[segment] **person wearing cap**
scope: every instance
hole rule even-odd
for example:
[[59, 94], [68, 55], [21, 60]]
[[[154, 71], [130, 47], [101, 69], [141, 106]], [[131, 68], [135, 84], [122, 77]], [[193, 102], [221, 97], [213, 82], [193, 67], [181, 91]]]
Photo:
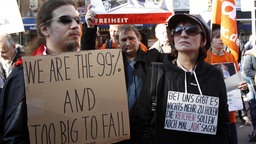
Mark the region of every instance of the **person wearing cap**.
[[186, 144], [190, 143], [197, 144], [228, 144], [230, 133], [230, 120], [227, 102], [227, 95], [224, 80], [219, 70], [213, 66], [205, 62], [206, 51], [211, 45], [209, 30], [207, 25], [201, 19], [196, 16], [188, 14], [175, 14], [168, 20], [168, 27], [171, 32], [170, 36], [172, 48], [172, 52], [163, 59], [163, 74], [156, 86], [157, 90], [156, 97], [157, 95], [156, 116], [153, 120], [154, 112], [151, 110], [152, 106], [152, 98], [149, 91], [150, 83], [152, 77], [150, 71], [144, 80], [148, 82], [142, 87], [141, 94], [132, 112], [132, 120], [131, 124], [132, 128], [134, 144]]

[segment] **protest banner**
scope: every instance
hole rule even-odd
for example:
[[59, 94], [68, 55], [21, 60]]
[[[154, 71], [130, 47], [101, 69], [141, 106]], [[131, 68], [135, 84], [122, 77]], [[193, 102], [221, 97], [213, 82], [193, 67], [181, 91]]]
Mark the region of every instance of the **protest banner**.
[[28, 111], [28, 124], [31, 143], [35, 144], [56, 143], [60, 144], [77, 143], [77, 144], [108, 143], [129, 139], [130, 135], [128, 106], [122, 53], [120, 49], [108, 49], [104, 50], [98, 50], [62, 53], [58, 55], [36, 56], [29, 56], [23, 57], [24, 74], [25, 78], [26, 96]]
[[212, 17], [212, 24], [219, 24], [221, 27], [221, 38], [225, 46], [227, 46], [236, 59], [237, 61], [238, 59], [239, 53], [239, 49], [237, 43], [238, 34], [237, 30], [236, 11], [236, 5], [234, 0], [214, 0], [212, 8], [213, 8]]
[[219, 110], [219, 99], [218, 97], [199, 95], [195, 94], [178, 92], [174, 91], [168, 91], [167, 105], [165, 121], [165, 126], [164, 124], [165, 129], [190, 132], [197, 133], [199, 133], [215, 135], [217, 131], [218, 112]]
[[162, 0], [158, 1], [152, 0], [143, 1], [137, 0], [90, 0], [90, 3], [87, 3], [92, 5], [92, 10], [96, 13], [95, 20], [95, 24], [99, 25], [104, 24], [150, 24], [165, 23], [168, 18], [172, 15], [174, 14], [172, 3], [173, 3], [172, 0]]
[[24, 30], [24, 28], [21, 16], [18, 5], [16, 0], [1, 0], [0, 3], [0, 14], [1, 12], [0, 19], [0, 34], [10, 34], [18, 32], [23, 32]]

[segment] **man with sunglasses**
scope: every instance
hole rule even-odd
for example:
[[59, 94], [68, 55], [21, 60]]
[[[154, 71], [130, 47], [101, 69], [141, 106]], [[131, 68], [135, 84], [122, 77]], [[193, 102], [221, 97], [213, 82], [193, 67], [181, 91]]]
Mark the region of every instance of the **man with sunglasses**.
[[[40, 46], [30, 55], [49, 55], [56, 54], [64, 52], [72, 51], [76, 51], [79, 47], [80, 41], [80, 25], [81, 21], [77, 10], [73, 1], [57, 0], [50, 0], [43, 3], [37, 15], [37, 30], [39, 39], [36, 44]], [[29, 144], [29, 135], [27, 123], [27, 115], [26, 98], [25, 89], [23, 68], [22, 63], [22, 59], [20, 59], [15, 63], [15, 67], [12, 72], [9, 76], [4, 86], [2, 93], [0, 97], [0, 144], [20, 143]]]
[[[157, 102], [156, 109], [156, 117], [153, 121], [154, 112], [151, 110], [152, 106], [152, 98], [149, 90], [151, 85], [150, 82], [153, 76], [149, 72], [144, 80], [149, 81], [142, 87], [140, 96], [132, 112], [132, 120], [131, 124], [134, 132], [136, 132], [134, 136], [134, 144], [149, 144], [153, 143], [162, 144], [186, 144], [190, 143], [197, 144], [227, 144], [230, 133], [229, 128], [230, 124], [226, 90], [223, 78], [219, 70], [213, 66], [205, 62], [204, 59], [206, 55], [205, 51], [209, 48], [211, 43], [210, 39], [209, 30], [206, 24], [199, 18], [193, 15], [185, 14], [176, 14], [168, 20], [168, 27], [171, 32], [171, 43], [173, 51], [163, 60], [163, 74], [156, 86], [157, 90], [156, 91]], [[211, 113], [209, 113], [209, 109], [211, 106]], [[153, 128], [154, 133], [151, 132]]]

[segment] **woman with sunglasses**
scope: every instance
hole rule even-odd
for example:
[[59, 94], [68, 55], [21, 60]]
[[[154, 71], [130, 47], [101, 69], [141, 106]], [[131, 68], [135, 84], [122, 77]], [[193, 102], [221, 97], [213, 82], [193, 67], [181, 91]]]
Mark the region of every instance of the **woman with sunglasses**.
[[195, 16], [187, 14], [176, 14], [169, 19], [168, 26], [171, 32], [171, 38], [172, 52], [163, 59], [163, 74], [156, 86], [157, 105], [156, 106], [155, 119], [153, 119], [154, 113], [152, 110], [152, 97], [149, 90], [151, 86], [150, 82], [152, 79], [151, 73], [148, 74], [145, 82], [142, 88], [141, 94], [133, 110], [132, 117], [132, 129], [135, 133], [132, 137], [136, 143], [143, 144], [149, 144], [153, 143], [162, 144], [186, 144], [190, 143], [197, 144], [227, 144], [228, 142], [230, 132], [229, 129], [230, 125], [226, 90], [223, 78], [219, 70], [213, 66], [205, 62], [204, 61], [206, 51], [210, 46], [210, 37], [208, 27], [202, 20]]

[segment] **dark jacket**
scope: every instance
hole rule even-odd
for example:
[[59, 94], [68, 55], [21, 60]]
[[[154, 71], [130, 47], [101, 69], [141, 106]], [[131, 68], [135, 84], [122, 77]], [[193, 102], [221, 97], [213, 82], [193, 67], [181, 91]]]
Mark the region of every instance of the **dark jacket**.
[[[27, 123], [28, 123], [27, 114], [26, 96], [25, 89], [24, 75], [22, 63], [22, 59], [20, 58], [15, 64], [15, 66], [13, 70], [10, 75], [9, 75], [3, 88], [0, 98], [0, 143], [3, 144], [29, 144], [29, 135]], [[44, 46], [42, 45], [41, 44], [40, 48], [35, 51], [32, 55], [42, 55], [44, 50]]]
[[2, 62], [0, 62], [0, 80], [1, 78], [0, 83], [0, 93], [6, 80], [9, 75], [12, 71], [14, 63], [23, 55], [24, 55], [24, 52], [23, 52], [21, 47], [16, 47], [12, 60], [8, 69], [6, 71], [4, 68], [4, 63]]
[[29, 144], [29, 136], [27, 124], [27, 111], [25, 95], [25, 88], [23, 71], [23, 67], [19, 65], [19, 67], [14, 68], [12, 72], [7, 79], [6, 83], [2, 91], [2, 93], [0, 99], [0, 136], [1, 144]]
[[[134, 65], [134, 75], [140, 77], [144, 79], [147, 73], [148, 69], [150, 66], [151, 62], [157, 62], [162, 61], [162, 57], [164, 56], [155, 49], [150, 50], [147, 52], [145, 52], [140, 48], [139, 47], [136, 58], [135, 59], [136, 63]], [[126, 60], [127, 61], [124, 55], [123, 54], [124, 60], [124, 64], [126, 64]]]
[[87, 26], [86, 22], [82, 24], [82, 29], [81, 44], [81, 48], [79, 49], [84, 50], [93, 50], [95, 49], [95, 45], [97, 34], [97, 26], [95, 26], [92, 28], [87, 28]]
[[[151, 77], [151, 72], [148, 73], [141, 91], [141, 95], [137, 101], [132, 112], [132, 122], [131, 122], [133, 134], [134, 144], [154, 144], [154, 137], [157, 144], [186, 144], [190, 143], [197, 144], [228, 144], [230, 123], [229, 118], [229, 114], [227, 102], [227, 96], [224, 81], [219, 70], [201, 60], [198, 64], [195, 71], [201, 90], [203, 95], [219, 97], [219, 108], [218, 119], [217, 134], [215, 135], [201, 134], [171, 130], [164, 129], [166, 107], [168, 91], [172, 91], [185, 92], [185, 74], [187, 78], [187, 87], [188, 93], [199, 94], [198, 87], [190, 83], [196, 83], [195, 79], [192, 73], [188, 72], [185, 72], [174, 64], [173, 64], [171, 58], [167, 57], [164, 60], [164, 79], [162, 82], [163, 85], [159, 91], [163, 92], [157, 94], [157, 105], [156, 120], [152, 122], [153, 113], [151, 109], [152, 102], [151, 100], [152, 98], [149, 93]], [[152, 134], [155, 133], [156, 135]]]
[[[137, 54], [136, 58], [135, 59], [136, 63], [134, 65], [134, 69], [133, 74], [134, 72], [134, 78], [136, 85], [136, 92], [140, 93], [141, 88], [142, 84], [141, 82], [140, 84], [140, 78], [142, 81], [143, 82], [148, 72], [151, 62], [155, 62], [162, 61], [162, 59], [163, 55], [156, 50], [156, 49], [145, 52], [139, 48]], [[134, 143], [132, 137], [130, 140], [122, 141], [115, 144], [132, 144]], [[137, 132], [136, 131], [132, 131], [132, 125], [130, 125], [131, 136], [132, 134]], [[124, 58], [124, 66], [127, 62], [127, 61], [125, 57]], [[127, 73], [125, 70], [125, 75], [127, 75]], [[130, 120], [131, 122], [131, 118], [130, 116]]]

